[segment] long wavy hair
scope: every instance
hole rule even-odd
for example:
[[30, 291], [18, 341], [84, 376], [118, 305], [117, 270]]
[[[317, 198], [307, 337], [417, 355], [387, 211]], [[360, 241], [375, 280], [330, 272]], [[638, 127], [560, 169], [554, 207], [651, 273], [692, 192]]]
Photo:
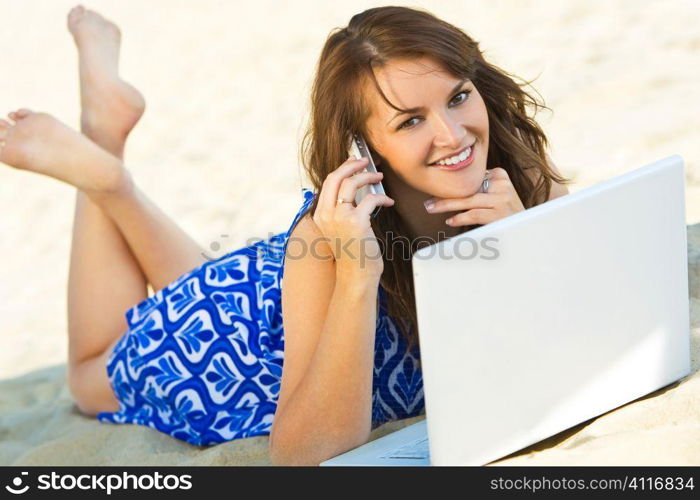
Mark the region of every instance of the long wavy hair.
[[[374, 71], [393, 59], [429, 57], [438, 62], [455, 78], [471, 80], [484, 100], [489, 120], [489, 141], [487, 169], [499, 166], [506, 170], [525, 208], [541, 204], [549, 198], [552, 182], [570, 183], [548, 168], [545, 152], [548, 141], [534, 118], [527, 115], [527, 108], [534, 108], [533, 117], [539, 108], [549, 109], [521, 89], [530, 82], [516, 83], [514, 76], [485, 61], [477, 43], [460, 29], [423, 10], [391, 6], [369, 9], [352, 17], [347, 27], [333, 29], [326, 42], [317, 65], [310, 97], [310, 118], [301, 145], [302, 164], [317, 193], [328, 175], [346, 160], [348, 139], [351, 133], [359, 133], [369, 140], [366, 123], [370, 113], [369, 101], [363, 90], [367, 82], [371, 82], [385, 102], [394, 109], [403, 111], [388, 100], [378, 84]], [[410, 346], [417, 344], [417, 324], [411, 260], [402, 258], [389, 260], [383, 251], [384, 269], [380, 282], [387, 294], [388, 314], [396, 320]], [[411, 239], [408, 228], [396, 211], [384, 208], [371, 223], [381, 249], [388, 249], [387, 233]], [[534, 168], [539, 180], [535, 185], [525, 171]], [[315, 213], [319, 197], [309, 207], [309, 213]], [[381, 158], [369, 141], [369, 149], [375, 158]]]

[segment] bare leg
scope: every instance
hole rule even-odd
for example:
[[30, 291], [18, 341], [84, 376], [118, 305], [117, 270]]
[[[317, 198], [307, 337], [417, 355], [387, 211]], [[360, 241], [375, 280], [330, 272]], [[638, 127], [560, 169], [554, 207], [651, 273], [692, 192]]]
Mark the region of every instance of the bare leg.
[[[147, 279], [116, 225], [84, 192], [77, 189], [73, 228], [68, 289], [69, 369], [69, 387], [81, 411], [92, 414], [102, 411], [117, 411], [118, 403], [109, 384], [105, 366], [114, 345], [127, 329], [124, 312], [147, 297]], [[122, 159], [126, 138], [144, 111], [145, 104], [139, 92], [118, 77], [118, 62], [120, 43], [120, 33], [117, 27], [100, 16], [77, 6], [68, 15], [68, 25], [78, 48], [81, 97], [81, 131], [98, 145]]]
[[116, 156], [110, 155], [48, 115], [23, 111], [10, 114], [16, 125], [0, 120], [0, 160], [12, 166], [51, 176], [78, 187], [69, 283], [69, 378], [71, 389], [81, 411], [88, 414], [115, 410], [119, 407], [108, 382], [104, 365], [114, 345], [126, 329], [124, 311], [145, 298], [147, 280], [157, 290], [205, 260], [200, 248], [137, 189], [120, 160], [128, 134], [143, 113], [144, 104], [139, 92], [118, 78], [117, 69], [119, 31], [95, 13], [77, 7], [69, 15], [69, 26], [79, 48], [82, 104], [81, 127], [84, 133]]
[[86, 137], [76, 132], [48, 114], [21, 110], [10, 114], [16, 125], [0, 119], [0, 140], [5, 139], [5, 146], [0, 151], [0, 161], [16, 168], [46, 175], [70, 184], [85, 192], [114, 222], [127, 242], [154, 290], [159, 290], [183, 274], [206, 261], [204, 250], [144, 195], [136, 185], [120, 159], [102, 149]]
[[[118, 62], [120, 43], [120, 33], [118, 27], [95, 12], [79, 6], [71, 11], [68, 18], [69, 29], [73, 35], [79, 53], [82, 109], [81, 126], [83, 133], [105, 149], [121, 159], [127, 136], [142, 115], [145, 105], [143, 98], [137, 90], [119, 77]], [[125, 176], [126, 181], [118, 193], [94, 190], [89, 197], [93, 206], [98, 206], [111, 220], [114, 226], [120, 233], [153, 289], [159, 290], [187, 271], [206, 261], [203, 250], [135, 186], [127, 172]]]
[[[111, 390], [105, 369], [106, 353], [126, 329], [124, 315], [125, 309], [147, 297], [146, 280], [115, 227], [96, 205], [79, 190], [77, 195], [70, 262], [68, 297], [69, 362], [68, 375], [69, 387], [80, 410], [88, 414], [118, 409], [118, 404]], [[100, 168], [70, 156], [71, 141], [63, 141], [66, 131], [76, 134], [49, 116], [22, 110], [10, 114], [10, 118], [17, 121], [17, 126], [0, 119], [0, 136], [7, 140], [0, 151], [0, 161], [19, 168], [36, 165], [39, 172], [69, 182], [76, 182], [78, 187], [83, 190], [112, 189], [120, 180], [120, 166], [115, 164]], [[50, 152], [56, 161], [65, 163], [66, 168], [43, 159], [45, 155], [39, 136], [50, 142], [57, 142]], [[82, 138], [91, 154], [99, 158], [108, 154], [86, 138]]]
[[[138, 189], [120, 159], [102, 149], [89, 139], [66, 126], [48, 114], [23, 110], [10, 115], [16, 124], [0, 119], [0, 142], [5, 143], [0, 149], [0, 161], [16, 168], [43, 174], [73, 185], [82, 191], [114, 221], [154, 289], [162, 288], [183, 274], [206, 261], [205, 255], [201, 248]], [[83, 402], [80, 410], [91, 414], [101, 410]], [[100, 282], [99, 286], [112, 286]], [[108, 353], [103, 353], [105, 361]]]
[[78, 6], [70, 11], [68, 18], [68, 26], [78, 50], [81, 97], [81, 131], [103, 148], [118, 157], [122, 157], [125, 143], [128, 135], [142, 116], [145, 108], [145, 102], [140, 92], [131, 85], [120, 78], [118, 70], [121, 34], [117, 26], [96, 12]]

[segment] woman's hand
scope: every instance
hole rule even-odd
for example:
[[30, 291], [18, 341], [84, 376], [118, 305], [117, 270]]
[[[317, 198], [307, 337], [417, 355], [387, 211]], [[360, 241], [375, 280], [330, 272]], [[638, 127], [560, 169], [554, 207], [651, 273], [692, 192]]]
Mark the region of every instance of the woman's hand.
[[[447, 219], [446, 224], [453, 227], [462, 226], [487, 224], [525, 210], [523, 205], [507, 173], [503, 168], [498, 167], [487, 171], [489, 178], [489, 187], [486, 193], [479, 192], [473, 195], [461, 198], [432, 198], [424, 202], [429, 213], [435, 213], [459, 211], [464, 211]], [[433, 209], [429, 208], [429, 202], [433, 201]]]
[[[394, 200], [385, 195], [377, 194], [368, 194], [356, 207], [354, 201], [358, 189], [365, 185], [378, 182], [384, 177], [382, 173], [361, 172], [367, 165], [367, 159], [357, 160], [353, 156], [328, 175], [323, 184], [319, 197], [317, 208], [312, 218], [329, 243], [335, 259], [337, 271], [354, 275], [363, 275], [379, 278], [383, 270], [383, 260], [377, 240], [370, 223], [370, 215], [377, 206], [393, 206]], [[339, 198], [348, 202], [338, 203]]]

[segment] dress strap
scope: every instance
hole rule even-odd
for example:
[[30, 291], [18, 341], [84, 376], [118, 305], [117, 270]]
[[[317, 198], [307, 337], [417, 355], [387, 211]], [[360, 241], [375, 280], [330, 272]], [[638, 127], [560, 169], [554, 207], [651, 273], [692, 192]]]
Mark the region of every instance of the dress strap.
[[303, 202], [301, 207], [294, 218], [292, 223], [286, 233], [286, 237], [288, 238], [299, 220], [305, 214], [312, 203], [316, 196], [312, 190], [308, 188], [302, 188], [302, 192]]

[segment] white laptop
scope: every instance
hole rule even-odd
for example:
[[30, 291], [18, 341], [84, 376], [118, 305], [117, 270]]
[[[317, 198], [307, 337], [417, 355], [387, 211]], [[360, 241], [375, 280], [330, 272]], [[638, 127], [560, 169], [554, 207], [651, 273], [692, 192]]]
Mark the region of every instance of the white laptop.
[[320, 465], [483, 465], [684, 378], [690, 371], [689, 301], [683, 158], [678, 154], [417, 251], [412, 258], [427, 419], [326, 461]]

